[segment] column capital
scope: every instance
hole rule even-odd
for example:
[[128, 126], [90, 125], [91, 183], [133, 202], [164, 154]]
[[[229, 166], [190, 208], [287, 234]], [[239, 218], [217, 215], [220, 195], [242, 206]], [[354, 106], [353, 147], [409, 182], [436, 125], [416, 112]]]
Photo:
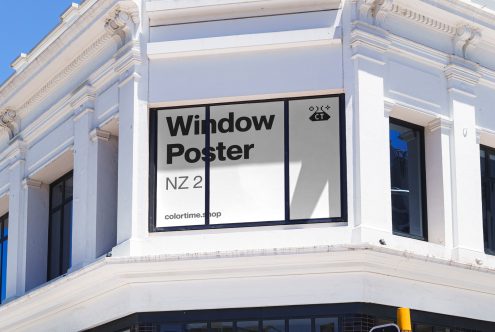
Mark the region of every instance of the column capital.
[[111, 133], [107, 131], [96, 128], [89, 133], [89, 135], [90, 139], [94, 142], [99, 141], [97, 140], [109, 141], [111, 137]]
[[427, 128], [429, 132], [434, 132], [437, 130], [446, 131], [450, 131], [452, 128], [453, 124], [452, 120], [440, 117], [439, 117], [427, 123]]
[[33, 188], [41, 188], [42, 184], [43, 184], [41, 181], [35, 180], [31, 178], [25, 178], [22, 182], [22, 183], [24, 189]]

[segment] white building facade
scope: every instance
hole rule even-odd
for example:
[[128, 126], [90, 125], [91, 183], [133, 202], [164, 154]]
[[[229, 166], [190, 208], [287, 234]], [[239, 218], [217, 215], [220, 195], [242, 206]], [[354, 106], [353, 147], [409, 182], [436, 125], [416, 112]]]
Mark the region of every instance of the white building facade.
[[395, 307], [411, 307], [414, 331], [495, 331], [495, 165], [495, 9], [469, 0], [86, 0], [62, 13], [61, 23], [32, 50], [13, 61], [14, 74], [0, 86], [0, 246], [2, 250], [0, 331], [85, 331], [250, 332], [274, 330], [289, 332], [362, 332], [382, 322], [394, 321]]

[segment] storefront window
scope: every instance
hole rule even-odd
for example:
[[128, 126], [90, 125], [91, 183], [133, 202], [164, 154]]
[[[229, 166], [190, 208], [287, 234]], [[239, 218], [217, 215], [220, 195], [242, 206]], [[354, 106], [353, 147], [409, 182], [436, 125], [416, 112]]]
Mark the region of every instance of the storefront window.
[[153, 110], [152, 133], [151, 143], [153, 152], [151, 176], [151, 187], [153, 230], [188, 229], [211, 227], [227, 227], [309, 222], [345, 221], [345, 165], [343, 129], [342, 95], [336, 96], [251, 102]]

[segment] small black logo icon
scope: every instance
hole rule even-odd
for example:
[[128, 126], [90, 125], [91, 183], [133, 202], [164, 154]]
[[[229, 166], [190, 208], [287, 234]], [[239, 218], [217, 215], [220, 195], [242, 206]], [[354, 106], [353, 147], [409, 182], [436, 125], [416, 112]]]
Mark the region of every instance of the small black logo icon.
[[326, 121], [330, 119], [331, 117], [329, 114], [324, 111], [325, 108], [328, 112], [332, 108], [328, 105], [326, 106], [310, 106], [309, 111], [314, 112], [310, 117], [309, 119], [312, 121]]

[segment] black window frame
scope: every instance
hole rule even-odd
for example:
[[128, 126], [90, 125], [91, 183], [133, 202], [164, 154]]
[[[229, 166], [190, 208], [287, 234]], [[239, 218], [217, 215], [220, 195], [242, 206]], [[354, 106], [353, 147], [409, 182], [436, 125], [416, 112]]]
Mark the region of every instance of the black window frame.
[[[407, 233], [394, 230], [393, 221], [393, 215], [392, 218], [392, 233], [395, 235], [414, 239], [424, 241], [428, 241], [428, 223], [427, 200], [426, 168], [426, 161], [425, 140], [424, 127], [419, 125], [395, 118], [391, 117], [389, 119], [389, 124], [394, 124], [410, 128], [419, 132], [421, 141], [420, 144], [421, 151], [420, 155], [421, 191], [421, 205], [422, 209], [421, 213], [422, 219], [422, 227], [423, 235], [419, 236], [412, 234]], [[389, 150], [390, 148], [390, 128], [389, 130]], [[391, 167], [390, 170], [391, 173]]]
[[[3, 262], [3, 245], [5, 241], [8, 241], [8, 232], [6, 236], [5, 233], [5, 224], [9, 225], [9, 214], [7, 213], [0, 217], [0, 271], [0, 281], [3, 281]], [[0, 284], [0, 303], [3, 303], [2, 299], [5, 294], [3, 294], [3, 284]], [[5, 276], [5, 281], [7, 284], [7, 276]], [[7, 270], [7, 266], [6, 264], [5, 273]], [[8, 246], [7, 248], [7, 257], [8, 255]], [[9, 226], [7, 226], [8, 230]]]
[[[70, 198], [66, 198], [65, 183], [68, 179], [73, 178], [73, 170], [71, 170], [50, 184], [49, 193], [49, 215], [48, 240], [47, 263], [47, 282], [67, 273], [71, 266], [72, 254], [72, 232], [70, 232], [68, 255], [69, 261], [69, 265], [66, 272], [64, 271], [63, 262], [63, 253], [64, 255], [63, 247], [64, 225], [63, 219], [65, 206], [68, 202], [73, 202], [73, 192]], [[52, 250], [50, 241], [52, 232], [53, 215], [60, 210], [61, 216], [60, 233], [59, 256], [58, 260], [60, 273], [56, 276], [51, 277], [50, 268], [52, 261]], [[52, 202], [53, 188], [61, 183], [63, 184], [62, 197], [61, 204], [55, 207], [52, 206]], [[71, 215], [71, 231], [72, 229], [72, 217]]]
[[[485, 203], [485, 198], [488, 192], [488, 186], [492, 183], [495, 187], [495, 173], [492, 178], [489, 173], [489, 155], [491, 154], [495, 155], [495, 148], [483, 145], [480, 145], [480, 155], [483, 150], [485, 153], [485, 175], [481, 174], [481, 168], [480, 171], [481, 182], [482, 200], [482, 208], [483, 228], [483, 232], [484, 252], [489, 255], [495, 255], [495, 249], [491, 249], [487, 247], [487, 233], [488, 221], [486, 217], [486, 210], [488, 210], [488, 207]], [[493, 223], [492, 227], [495, 228], [495, 215], [492, 222]], [[495, 234], [493, 240], [495, 246]], [[481, 162], [481, 154], [480, 156], [480, 164]], [[491, 211], [494, 215], [495, 211]], [[491, 199], [495, 199], [495, 197]]]
[[[347, 203], [347, 179], [346, 130], [345, 94], [330, 94], [294, 97], [253, 100], [246, 100], [218, 103], [182, 105], [184, 106], [158, 107], [149, 109], [149, 126], [150, 130], [149, 139], [149, 215], [148, 229], [150, 233], [157, 232], [195, 230], [215, 229], [288, 225], [323, 223], [347, 223], [348, 208]], [[213, 106], [229, 105], [250, 104], [272, 102], [278, 102], [284, 102], [284, 132], [285, 176], [285, 188], [284, 201], [286, 213], [284, 220], [274, 221], [261, 221], [226, 224], [211, 224], [206, 221], [205, 224], [199, 225], [160, 227], [156, 227], [157, 163], [157, 142], [158, 138], [157, 131], [157, 123], [158, 111], [169, 109], [182, 109], [194, 107], [206, 107], [207, 120], [209, 117], [209, 108]], [[341, 216], [336, 218], [306, 219], [300, 219], [294, 220], [289, 218], [287, 213], [288, 207], [287, 202], [289, 194], [288, 173], [288, 161], [289, 157], [288, 148], [288, 106], [290, 101], [302, 100], [321, 99], [324, 98], [338, 98], [339, 110], [339, 140], [340, 174]], [[209, 178], [205, 175], [205, 185], [209, 184]], [[205, 135], [206, 144], [208, 147], [209, 135]], [[206, 162], [205, 168], [207, 172], [210, 164]], [[205, 213], [207, 216], [210, 211], [206, 207]]]

